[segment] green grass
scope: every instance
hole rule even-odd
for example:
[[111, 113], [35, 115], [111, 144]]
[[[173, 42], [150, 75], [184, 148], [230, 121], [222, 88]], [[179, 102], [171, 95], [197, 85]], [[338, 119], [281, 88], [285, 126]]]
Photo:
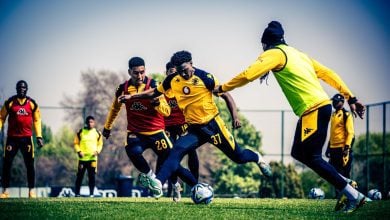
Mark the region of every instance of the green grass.
[[164, 198], [157, 200], [150, 198], [41, 198], [39, 199], [8, 199], [0, 200], [0, 219], [187, 219], [282, 219], [377, 219], [390, 219], [390, 200], [384, 201], [377, 201], [366, 204], [355, 212], [350, 214], [338, 213], [333, 212], [333, 210], [336, 200], [327, 199], [323, 200], [293, 199], [235, 199], [215, 198], [211, 205], [195, 205], [189, 198], [185, 198], [179, 203], [174, 203], [168, 198]]

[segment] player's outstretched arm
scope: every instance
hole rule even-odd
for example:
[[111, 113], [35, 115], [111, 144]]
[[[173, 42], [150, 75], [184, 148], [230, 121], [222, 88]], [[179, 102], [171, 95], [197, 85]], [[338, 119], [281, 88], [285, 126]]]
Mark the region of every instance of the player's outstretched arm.
[[128, 94], [124, 95], [124, 94], [119, 96], [118, 99], [119, 102], [124, 103], [128, 100], [132, 98], [149, 99], [155, 98], [163, 94], [156, 89], [157, 88], [152, 88], [152, 89], [147, 90], [140, 93], [134, 94], [132, 95]]
[[234, 100], [231, 95], [227, 92], [225, 92], [220, 95], [225, 101], [227, 105], [232, 118], [232, 125], [234, 129], [240, 128], [241, 127], [241, 123], [239, 118], [237, 108]]

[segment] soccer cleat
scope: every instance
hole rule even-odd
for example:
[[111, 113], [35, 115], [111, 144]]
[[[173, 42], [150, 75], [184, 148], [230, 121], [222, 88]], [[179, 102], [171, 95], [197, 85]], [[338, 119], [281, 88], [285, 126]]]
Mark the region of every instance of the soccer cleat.
[[0, 199], [4, 199], [9, 198], [9, 192], [4, 192], [0, 194]]
[[154, 198], [159, 198], [163, 195], [162, 186], [161, 182], [157, 179], [149, 176], [143, 173], [140, 173], [138, 180], [138, 183], [142, 186], [149, 189], [152, 193]]
[[[347, 198], [345, 194], [341, 194], [338, 200], [334, 209], [336, 211], [342, 210], [345, 206], [347, 202], [348, 199]], [[357, 189], [358, 187], [357, 182], [353, 180], [349, 179], [347, 179], [348, 184], [352, 186], [353, 188]]]
[[28, 197], [31, 198], [37, 198], [37, 197], [34, 191], [29, 191]]
[[348, 199], [346, 198], [348, 197], [344, 194], [343, 193], [337, 201], [336, 205], [334, 209], [334, 211], [338, 211], [344, 208]]
[[272, 170], [269, 164], [268, 164], [264, 162], [260, 162], [259, 164], [258, 162], [258, 165], [263, 175], [267, 177], [268, 178], [272, 176]]
[[177, 183], [177, 187], [176, 184], [172, 184], [172, 197], [174, 202], [179, 202], [181, 199], [181, 191], [183, 191], [183, 190], [180, 184]]
[[348, 200], [345, 207], [343, 211], [345, 213], [351, 213], [355, 211], [360, 207], [364, 205], [366, 202], [366, 198], [363, 194], [359, 193], [358, 198], [355, 200]]

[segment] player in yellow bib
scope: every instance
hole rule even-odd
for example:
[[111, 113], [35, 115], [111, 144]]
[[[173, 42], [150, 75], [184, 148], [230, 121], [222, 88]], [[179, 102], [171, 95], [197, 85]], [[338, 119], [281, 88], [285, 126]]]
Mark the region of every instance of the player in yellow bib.
[[97, 165], [98, 155], [101, 151], [103, 146], [103, 140], [102, 135], [95, 127], [95, 120], [93, 116], [88, 116], [85, 121], [85, 127], [79, 130], [75, 136], [74, 141], [74, 146], [75, 150], [78, 155], [79, 159], [78, 168], [76, 177], [75, 188], [75, 193], [76, 197], [80, 196], [80, 190], [83, 178], [86, 171], [88, 172], [88, 182], [90, 193], [90, 197], [94, 196], [95, 181], [95, 177], [97, 170]]
[[339, 174], [334, 167], [322, 159], [322, 148], [327, 137], [328, 125], [332, 111], [331, 101], [320, 84], [319, 78], [336, 89], [347, 99], [353, 114], [363, 118], [365, 107], [359, 102], [339, 76], [335, 72], [324, 66], [314, 59], [292, 47], [287, 45], [284, 39], [284, 31], [280, 23], [276, 21], [272, 21], [264, 31], [261, 40], [264, 51], [249, 67], [226, 83], [216, 88], [214, 92], [218, 93], [230, 91], [238, 87], [240, 87], [258, 78], [263, 79], [271, 70], [275, 77], [293, 110], [296, 115], [300, 117], [298, 121], [291, 153], [294, 158], [305, 164], [347, 196], [348, 200], [344, 201], [338, 201], [335, 209], [339, 210], [344, 206], [344, 212], [351, 212], [355, 210], [365, 202], [365, 196], [348, 184], [348, 179]]

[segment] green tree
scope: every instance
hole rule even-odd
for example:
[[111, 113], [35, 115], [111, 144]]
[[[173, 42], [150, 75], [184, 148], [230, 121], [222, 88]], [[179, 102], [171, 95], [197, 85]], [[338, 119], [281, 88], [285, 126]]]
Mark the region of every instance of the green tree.
[[[262, 178], [262, 184], [260, 190], [260, 197], [275, 197], [279, 198], [283, 197], [292, 198], [304, 198], [304, 191], [302, 185], [301, 176], [298, 174], [294, 165], [290, 164], [286, 166], [279, 162], [271, 161], [270, 166], [272, 167], [273, 173], [272, 177], [269, 179]], [[284, 193], [282, 194], [282, 188]]]
[[[385, 142], [383, 144], [383, 133], [369, 133], [369, 136], [367, 148], [366, 147], [366, 135], [361, 135], [357, 138], [353, 147], [354, 153], [354, 157], [352, 174], [352, 178], [357, 181], [361, 190], [376, 188], [383, 192], [387, 192], [390, 185], [390, 179], [389, 175], [390, 171], [390, 160], [389, 156], [390, 148], [390, 133], [386, 133]], [[367, 176], [369, 178], [369, 182], [367, 183]], [[367, 161], [369, 166], [367, 168]], [[367, 171], [369, 171], [368, 176], [367, 175]], [[385, 189], [382, 188], [385, 186]]]
[[75, 178], [74, 177], [76, 172], [77, 166], [77, 157], [73, 149], [73, 139], [74, 135], [72, 130], [68, 127], [62, 127], [59, 131], [54, 137], [51, 142], [46, 143], [44, 147], [37, 152], [36, 170], [36, 174], [37, 186], [73, 186]]

